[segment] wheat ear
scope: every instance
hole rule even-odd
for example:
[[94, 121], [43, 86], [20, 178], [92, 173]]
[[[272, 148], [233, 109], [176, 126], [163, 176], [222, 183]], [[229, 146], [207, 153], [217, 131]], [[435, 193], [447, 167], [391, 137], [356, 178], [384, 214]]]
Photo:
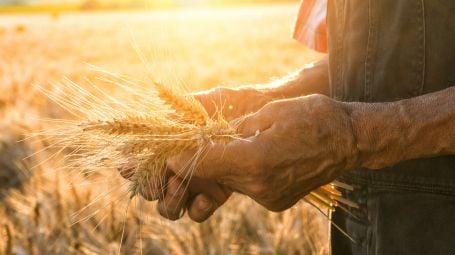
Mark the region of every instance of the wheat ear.
[[[224, 144], [236, 139], [236, 130], [218, 114], [214, 117], [209, 116], [202, 105], [192, 95], [182, 96], [185, 94], [155, 81], [150, 92], [150, 87], [136, 85], [120, 76], [114, 76], [104, 80], [116, 85], [122, 97], [114, 97], [95, 86], [90, 89], [83, 88], [70, 81], [62, 84], [61, 94], [55, 95], [43, 89], [52, 99], [69, 111], [80, 117], [82, 121], [57, 121], [59, 127], [46, 132], [58, 140], [53, 144], [64, 149], [71, 148], [72, 152], [67, 157], [70, 166], [96, 169], [107, 168], [120, 168], [132, 158], [138, 163], [132, 167], [131, 183], [129, 189], [131, 198], [147, 190], [150, 199], [157, 199], [161, 194], [164, 183], [164, 170], [166, 160], [189, 149], [193, 149], [199, 154], [212, 143], [220, 143]], [[341, 204], [352, 206], [357, 206], [343, 197], [339, 189], [349, 189], [348, 185], [337, 183], [332, 183], [312, 191], [305, 199], [323, 207], [332, 210]], [[193, 162], [188, 162], [189, 167], [194, 166]]]

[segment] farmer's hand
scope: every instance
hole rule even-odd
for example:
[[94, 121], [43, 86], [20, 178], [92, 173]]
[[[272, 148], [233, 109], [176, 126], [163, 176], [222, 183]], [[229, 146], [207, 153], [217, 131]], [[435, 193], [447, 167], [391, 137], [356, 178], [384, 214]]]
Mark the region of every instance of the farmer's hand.
[[[157, 207], [160, 214], [169, 219], [174, 220], [180, 218], [182, 210], [188, 209], [188, 215], [195, 221], [200, 222], [205, 220], [220, 206], [226, 201], [232, 192], [230, 188], [220, 184], [216, 180], [203, 178], [195, 176], [185, 182], [182, 177], [176, 176], [173, 171], [168, 171], [166, 191], [163, 197], [159, 202]], [[268, 102], [273, 100], [272, 96], [267, 94], [263, 91], [257, 90], [253, 87], [246, 86], [238, 88], [227, 88], [221, 87], [192, 94], [204, 107], [210, 116], [214, 115], [217, 111], [221, 111], [224, 118], [230, 120], [258, 110]], [[141, 194], [146, 198], [150, 197], [146, 194]], [[153, 199], [155, 197], [149, 196]]]
[[230, 120], [256, 111], [266, 104], [275, 99], [264, 91], [258, 90], [251, 86], [244, 86], [246, 87], [234, 88], [228, 88], [220, 87], [205, 91], [195, 93], [193, 96], [204, 106], [210, 117], [218, 111], [220, 110], [225, 119]]
[[[209, 217], [217, 207], [221, 205], [229, 195], [231, 190], [247, 195], [268, 209], [274, 211], [287, 209], [312, 190], [331, 181], [343, 173], [358, 166], [358, 153], [349, 115], [344, 104], [321, 95], [313, 95], [294, 99], [275, 101], [266, 105], [256, 113], [250, 115], [239, 121], [238, 131], [246, 139], [234, 141], [226, 145], [212, 145], [193, 171], [198, 181], [205, 182], [206, 186], [201, 187], [195, 199], [188, 199], [196, 194], [191, 188], [178, 194], [166, 194], [165, 199], [159, 201], [158, 208], [162, 215], [169, 218], [170, 212], [180, 212], [182, 207], [188, 207], [191, 218], [201, 221]], [[175, 173], [179, 172], [194, 154], [191, 150], [168, 161], [168, 167]], [[199, 196], [203, 202], [198, 201]]]
[[[228, 187], [219, 184], [216, 180], [201, 178], [195, 176], [185, 182], [183, 177], [176, 176], [173, 171], [167, 170], [165, 179], [161, 188], [165, 191], [158, 204], [158, 211], [165, 217], [172, 220], [178, 219], [186, 208], [188, 204], [192, 205], [187, 208], [189, 216], [195, 221], [201, 222], [208, 218], [214, 211], [217, 207], [222, 205], [228, 198], [232, 192]], [[263, 91], [257, 90], [254, 87], [246, 86], [238, 88], [225, 88], [221, 87], [192, 94], [206, 109], [210, 116], [220, 110], [225, 119], [232, 119], [256, 111], [274, 98]], [[122, 166], [119, 170], [120, 174], [125, 178], [131, 180], [134, 173], [134, 169], [138, 162], [131, 158], [128, 163]], [[141, 191], [141, 195], [148, 200], [154, 200], [157, 198], [155, 189], [151, 189], [144, 187]]]

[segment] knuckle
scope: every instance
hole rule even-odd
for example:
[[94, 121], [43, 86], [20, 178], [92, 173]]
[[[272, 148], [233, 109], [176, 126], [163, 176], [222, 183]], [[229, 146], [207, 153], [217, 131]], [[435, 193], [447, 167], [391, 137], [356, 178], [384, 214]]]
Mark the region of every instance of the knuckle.
[[330, 101], [331, 100], [328, 96], [321, 94], [311, 94], [306, 97], [312, 100], [322, 102], [326, 101]]
[[323, 110], [327, 108], [329, 106], [331, 106], [334, 101], [330, 98], [324, 95], [319, 94], [315, 94], [308, 97], [309, 101], [308, 103], [311, 107], [311, 109], [316, 110]]

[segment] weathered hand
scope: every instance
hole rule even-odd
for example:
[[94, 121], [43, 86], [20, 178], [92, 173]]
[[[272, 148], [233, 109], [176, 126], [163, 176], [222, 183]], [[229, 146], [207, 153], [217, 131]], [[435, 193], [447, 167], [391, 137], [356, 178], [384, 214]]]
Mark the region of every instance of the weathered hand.
[[[313, 95], [294, 99], [275, 101], [266, 105], [256, 113], [239, 120], [238, 132], [243, 135], [244, 139], [234, 141], [226, 145], [212, 145], [194, 170], [194, 175], [210, 183], [215, 183], [221, 190], [232, 190], [247, 195], [268, 209], [274, 211], [280, 211], [288, 208], [312, 190], [331, 181], [343, 173], [358, 166], [358, 154], [352, 129], [350, 117], [344, 104], [320, 95]], [[177, 173], [194, 154], [191, 150], [167, 161], [170, 169]], [[211, 208], [215, 208], [220, 205], [214, 201], [213, 196], [208, 188], [201, 191], [206, 197], [211, 197]], [[164, 201], [160, 201], [158, 208], [165, 207]], [[180, 198], [184, 199], [188, 195], [178, 194]], [[203, 217], [208, 217], [213, 211]], [[190, 203], [189, 208], [195, 206]]]
[[[165, 192], [158, 203], [157, 208], [161, 215], [169, 219], [174, 220], [179, 219], [184, 209], [188, 210], [188, 215], [195, 221], [200, 222], [206, 219], [220, 206], [227, 200], [232, 192], [231, 189], [226, 186], [219, 184], [216, 180], [208, 178], [202, 178], [195, 176], [188, 180], [184, 180], [183, 176], [177, 176], [173, 171], [167, 170], [165, 179], [161, 188]], [[272, 99], [272, 97], [252, 87], [233, 88], [218, 88], [193, 94], [201, 103], [206, 109], [211, 116], [220, 110], [224, 118], [229, 119], [235, 118], [257, 110]], [[137, 164], [133, 158], [129, 158], [129, 163], [122, 166], [119, 170], [121, 175], [127, 179], [131, 179], [134, 172], [134, 168]], [[141, 191], [141, 196], [148, 200], [152, 200], [156, 199], [155, 189], [148, 189], [147, 185]], [[149, 180], [155, 184], [158, 180]]]
[[209, 114], [211, 116], [220, 110], [225, 119], [231, 120], [250, 113], [255, 112], [267, 103], [273, 100], [272, 96], [265, 93], [252, 87], [230, 88], [219, 87], [210, 90], [199, 92], [192, 95], [202, 104]]
[[[186, 208], [191, 219], [198, 222], [206, 220], [220, 206], [228, 199], [232, 192], [232, 190], [226, 186], [221, 184], [215, 180], [210, 178], [201, 178], [194, 175], [190, 180], [184, 181], [182, 177], [176, 176], [173, 171], [168, 171], [167, 186], [163, 198], [159, 200], [157, 207], [158, 211], [162, 216], [172, 220], [180, 218], [182, 211]], [[272, 97], [252, 87], [244, 87], [235, 89], [219, 87], [214, 89], [193, 94], [201, 103], [206, 109], [210, 116], [220, 110], [225, 119], [232, 119], [256, 111], [268, 102], [272, 100]], [[148, 198], [147, 194], [143, 194], [143, 197]]]
[[[275, 101], [267, 104], [257, 112], [235, 122], [239, 124], [238, 131], [244, 138], [232, 142], [226, 145], [212, 145], [197, 165], [188, 190], [173, 193], [175, 185], [169, 184], [165, 198], [160, 201], [158, 207], [163, 216], [173, 219], [179, 218], [181, 208], [188, 206], [191, 218], [197, 221], [203, 221], [235, 191], [246, 194], [270, 210], [279, 211], [288, 208], [313, 189], [327, 183], [347, 171], [360, 167], [379, 169], [405, 160], [442, 155], [451, 155], [455, 154], [454, 131], [455, 120], [454, 87], [445, 90], [411, 99], [388, 103], [348, 103], [338, 102], [322, 95], [314, 95], [286, 100]], [[195, 153], [188, 151], [169, 160], [168, 165], [171, 173], [178, 173]], [[182, 181], [177, 176], [169, 178], [169, 183]], [[400, 130], [408, 129], [410, 134], [404, 137]], [[128, 178], [127, 173], [122, 173], [123, 177]]]

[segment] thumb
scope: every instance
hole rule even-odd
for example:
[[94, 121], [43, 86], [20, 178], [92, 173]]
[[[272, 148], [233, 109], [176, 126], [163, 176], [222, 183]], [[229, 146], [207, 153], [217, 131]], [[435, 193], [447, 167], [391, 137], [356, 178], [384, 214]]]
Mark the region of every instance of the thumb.
[[189, 179], [192, 175], [203, 178], [221, 178], [226, 172], [227, 164], [225, 154], [226, 150], [223, 145], [210, 145], [205, 149], [196, 149], [188, 150], [167, 160], [167, 167], [177, 175], [184, 179]]
[[237, 131], [241, 136], [245, 138], [247, 137], [256, 136], [260, 133], [270, 128], [273, 124], [275, 120], [273, 114], [269, 113], [266, 107], [262, 109], [255, 113], [250, 114], [236, 119], [230, 122], [230, 123]]
[[[258, 154], [258, 149], [262, 139], [237, 139], [225, 145], [221, 144], [210, 144], [202, 148], [198, 149], [189, 150], [169, 159], [167, 162], [168, 168], [172, 170], [175, 174], [185, 179], [194, 175], [199, 177], [219, 179], [230, 175], [245, 169], [241, 166], [247, 162], [256, 162], [251, 158]], [[257, 112], [235, 120], [231, 122], [241, 136], [245, 138], [254, 137], [270, 128], [275, 121], [273, 111], [273, 107], [267, 105]]]
[[218, 144], [209, 145], [205, 150], [189, 150], [171, 158], [167, 162], [167, 167], [177, 175], [185, 179], [189, 179], [192, 175], [203, 178], [219, 179], [227, 177], [242, 169], [240, 165], [243, 162], [248, 162], [254, 149], [254, 142], [247, 140], [236, 140], [226, 145]]

